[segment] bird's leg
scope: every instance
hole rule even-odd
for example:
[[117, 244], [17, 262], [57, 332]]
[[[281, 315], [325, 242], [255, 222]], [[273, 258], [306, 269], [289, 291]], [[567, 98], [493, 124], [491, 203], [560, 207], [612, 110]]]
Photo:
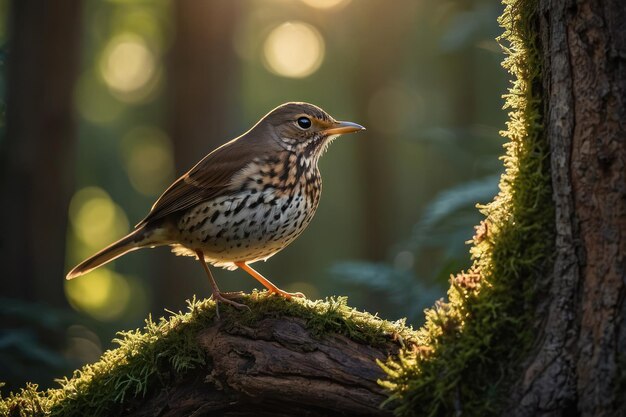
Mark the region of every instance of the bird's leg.
[[219, 317], [219, 310], [218, 303], [221, 302], [231, 305], [239, 309], [246, 309], [251, 310], [248, 306], [244, 304], [239, 303], [228, 299], [236, 293], [221, 293], [216, 283], [209, 268], [205, 261], [204, 256], [202, 251], [196, 250], [196, 253], [200, 262], [202, 265], [209, 279], [210, 284], [212, 289], [212, 296], [216, 303], [216, 311], [218, 319]]
[[269, 293], [275, 293], [280, 295], [288, 299], [292, 297], [304, 298], [306, 296], [299, 292], [295, 293], [291, 293], [284, 291], [280, 289], [267, 279], [258, 272], [245, 263], [243, 262], [235, 262], [236, 267], [237, 266], [249, 274], [262, 284], [264, 287], [268, 289]]

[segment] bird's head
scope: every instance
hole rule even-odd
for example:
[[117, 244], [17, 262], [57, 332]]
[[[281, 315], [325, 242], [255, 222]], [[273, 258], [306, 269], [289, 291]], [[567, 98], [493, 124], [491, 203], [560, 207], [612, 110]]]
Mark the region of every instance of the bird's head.
[[320, 156], [331, 141], [339, 135], [365, 130], [363, 126], [352, 122], [338, 121], [320, 108], [311, 104], [300, 102], [289, 102], [277, 107], [269, 113], [258, 123], [268, 130], [271, 137], [278, 142], [281, 147], [297, 153], [302, 153], [306, 156], [315, 158]]

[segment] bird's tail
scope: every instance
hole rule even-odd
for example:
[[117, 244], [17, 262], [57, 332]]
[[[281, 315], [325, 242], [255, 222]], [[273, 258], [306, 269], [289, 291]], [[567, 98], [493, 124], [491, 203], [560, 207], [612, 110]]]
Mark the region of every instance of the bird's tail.
[[127, 253], [145, 247], [149, 246], [153, 247], [169, 243], [158, 239], [154, 230], [148, 231], [145, 226], [137, 229], [121, 239], [98, 252], [75, 267], [67, 274], [66, 279], [70, 280], [85, 274], [105, 264], [114, 260]]

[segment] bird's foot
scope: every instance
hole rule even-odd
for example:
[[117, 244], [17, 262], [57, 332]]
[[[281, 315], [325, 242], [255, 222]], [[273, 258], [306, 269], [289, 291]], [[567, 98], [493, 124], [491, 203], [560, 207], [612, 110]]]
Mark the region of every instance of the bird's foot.
[[232, 296], [234, 297], [233, 293], [222, 293], [218, 292], [212, 294], [212, 298], [216, 303], [216, 315], [218, 319], [220, 319], [219, 308], [219, 303], [228, 304], [238, 309], [238, 310], [242, 310], [246, 309], [249, 311], [251, 311], [250, 307], [244, 304], [236, 302], [228, 298]]
[[299, 292], [295, 293], [291, 293], [281, 290], [266, 278], [258, 272], [252, 268], [244, 262], [235, 262], [235, 265], [243, 270], [249, 274], [262, 284], [268, 291], [270, 295], [275, 294], [281, 295], [287, 299], [291, 299], [292, 297], [301, 298], [305, 298], [305, 295]]

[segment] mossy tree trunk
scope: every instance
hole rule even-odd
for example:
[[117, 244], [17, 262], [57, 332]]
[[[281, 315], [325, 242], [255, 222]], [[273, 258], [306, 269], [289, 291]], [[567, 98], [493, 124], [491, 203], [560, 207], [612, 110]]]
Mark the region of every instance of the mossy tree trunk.
[[573, 415], [592, 416], [625, 415], [626, 312], [626, 166], [626, 8], [622, 0], [539, 0], [538, 21], [543, 63], [544, 126], [551, 150], [551, 171], [556, 213], [556, 256], [552, 275], [544, 283], [537, 314], [538, 333], [533, 351], [524, 364], [524, 371], [514, 389], [509, 415], [522, 416], [554, 416]]

